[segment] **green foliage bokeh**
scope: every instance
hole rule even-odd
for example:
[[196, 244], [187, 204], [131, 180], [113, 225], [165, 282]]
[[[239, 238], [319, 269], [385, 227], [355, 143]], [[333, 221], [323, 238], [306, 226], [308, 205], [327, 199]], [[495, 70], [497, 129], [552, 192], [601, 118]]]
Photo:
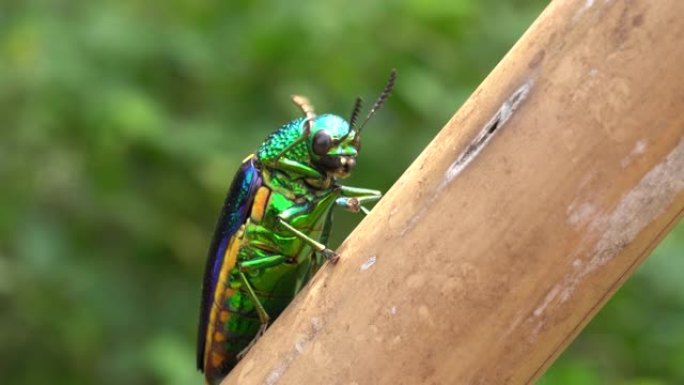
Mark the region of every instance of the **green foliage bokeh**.
[[[201, 276], [209, 240], [227, 186], [240, 160], [256, 148], [267, 134], [299, 113], [288, 102], [291, 92], [308, 95], [318, 110], [347, 115], [357, 94], [370, 101], [378, 94], [391, 67], [399, 68], [400, 78], [392, 100], [367, 129], [363, 152], [351, 184], [386, 190], [496, 64], [546, 4], [540, 0], [480, 1], [418, 0], [351, 2], [336, 0], [323, 2], [179, 0], [156, 2], [74, 0], [5, 2], [0, 7], [0, 218], [0, 384], [193, 384], [202, 381], [194, 368], [194, 348]], [[635, 275], [540, 382], [544, 384], [655, 384], [684, 383], [684, 294], [683, 266], [684, 232], [680, 226]], [[334, 244], [339, 243], [359, 219], [353, 215], [338, 214]]]

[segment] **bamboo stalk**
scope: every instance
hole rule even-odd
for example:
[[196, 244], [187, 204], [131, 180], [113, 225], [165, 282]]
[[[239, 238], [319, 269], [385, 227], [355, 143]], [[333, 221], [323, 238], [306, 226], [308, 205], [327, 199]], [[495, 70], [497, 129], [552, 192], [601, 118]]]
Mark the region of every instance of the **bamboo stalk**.
[[553, 2], [342, 246], [339, 264], [325, 266], [222, 384], [528, 384], [534, 382], [679, 219], [684, 209], [684, 40], [684, 1], [557, 0]]

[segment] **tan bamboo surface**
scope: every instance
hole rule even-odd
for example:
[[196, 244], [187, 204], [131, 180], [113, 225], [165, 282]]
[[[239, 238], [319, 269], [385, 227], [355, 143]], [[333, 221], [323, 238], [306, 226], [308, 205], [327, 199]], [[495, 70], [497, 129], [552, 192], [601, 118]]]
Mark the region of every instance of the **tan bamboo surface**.
[[341, 247], [338, 265], [326, 265], [222, 384], [308, 385], [313, 384], [367, 385], [384, 384], [532, 384], [646, 257], [683, 214], [684, 199], [684, 2], [680, 0], [554, 0]]

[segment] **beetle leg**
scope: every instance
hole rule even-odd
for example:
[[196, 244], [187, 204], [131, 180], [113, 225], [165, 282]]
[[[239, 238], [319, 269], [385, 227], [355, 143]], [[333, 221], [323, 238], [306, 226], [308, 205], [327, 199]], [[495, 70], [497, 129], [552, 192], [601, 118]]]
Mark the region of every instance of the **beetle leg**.
[[245, 272], [277, 265], [282, 263], [287, 259], [281, 255], [273, 255], [252, 260], [244, 261], [238, 263], [238, 272], [241, 282], [244, 286], [250, 299], [254, 305], [261, 324], [259, 330], [248, 346], [238, 353], [237, 358], [240, 359], [244, 356], [264, 333], [269, 325], [270, 317], [261, 303], [246, 276]]
[[356, 213], [360, 211], [367, 215], [370, 211], [361, 205], [364, 203], [378, 201], [382, 197], [382, 193], [377, 190], [346, 186], [339, 186], [343, 196], [336, 200], [336, 205], [337, 205], [349, 211]]
[[359, 199], [355, 197], [341, 197], [336, 199], [335, 204], [340, 207], [346, 210], [354, 213], [358, 213], [361, 209], [361, 205]]
[[[315, 116], [313, 113], [313, 107], [311, 107], [306, 98], [301, 98], [304, 102], [298, 105], [302, 106], [302, 110], [307, 114], [307, 118], [302, 123], [302, 135], [295, 140], [278, 153], [275, 157], [268, 161], [269, 165], [275, 168], [287, 171], [295, 172], [306, 176], [307, 177], [319, 179], [325, 177], [318, 170], [305, 164], [284, 157], [286, 153], [306, 141], [309, 136], [311, 125]], [[298, 103], [296, 99], [294, 103]]]
[[369, 189], [356, 187], [346, 186], [341, 185], [340, 188], [343, 197], [357, 198], [361, 204], [368, 202], [374, 202], [378, 200], [382, 197], [382, 193], [378, 190]]
[[285, 171], [293, 172], [299, 174], [304, 175], [310, 178], [320, 179], [324, 178], [320, 172], [313, 168], [302, 163], [294, 161], [290, 159], [286, 158], [280, 158], [275, 162], [273, 162], [273, 167]]
[[240, 278], [247, 291], [249, 296], [253, 303], [255, 307], [261, 323], [263, 325], [261, 326], [269, 324], [270, 319], [269, 315], [268, 315], [253, 289], [249, 283], [242, 269], [239, 272]]
[[311, 238], [288, 223], [282, 218], [278, 217], [279, 223], [285, 227], [293, 233], [299, 238], [314, 249], [316, 251], [320, 253], [327, 259], [333, 263], [336, 263], [339, 259], [339, 255], [335, 252], [323, 244]]

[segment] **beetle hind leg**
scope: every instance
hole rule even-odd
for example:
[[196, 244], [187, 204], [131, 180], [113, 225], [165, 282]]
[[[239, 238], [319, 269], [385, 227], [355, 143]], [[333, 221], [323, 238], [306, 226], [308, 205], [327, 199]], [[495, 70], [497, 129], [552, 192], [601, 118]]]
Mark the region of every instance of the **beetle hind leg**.
[[268, 322], [264, 323], [262, 323], [256, 335], [255, 336], [246, 347], [239, 352], [236, 356], [237, 359], [240, 360], [249, 352], [254, 345], [263, 335], [268, 327]]
[[247, 291], [250, 298], [253, 303], [258, 316], [259, 317], [260, 325], [259, 329], [256, 334], [246, 347], [239, 352], [236, 357], [238, 360], [242, 359], [258, 340], [262, 337], [269, 325], [270, 321], [270, 317], [261, 303], [253, 289], [249, 283], [245, 275], [242, 267], [241, 266], [239, 273], [240, 278]]
[[238, 273], [240, 280], [253, 304], [259, 318], [260, 325], [259, 329], [254, 337], [247, 346], [238, 353], [236, 357], [238, 360], [243, 358], [258, 340], [262, 337], [269, 325], [271, 319], [248, 280], [245, 272], [252, 270], [278, 265], [285, 261], [285, 257], [279, 255], [275, 255], [237, 263], [238, 265]]

